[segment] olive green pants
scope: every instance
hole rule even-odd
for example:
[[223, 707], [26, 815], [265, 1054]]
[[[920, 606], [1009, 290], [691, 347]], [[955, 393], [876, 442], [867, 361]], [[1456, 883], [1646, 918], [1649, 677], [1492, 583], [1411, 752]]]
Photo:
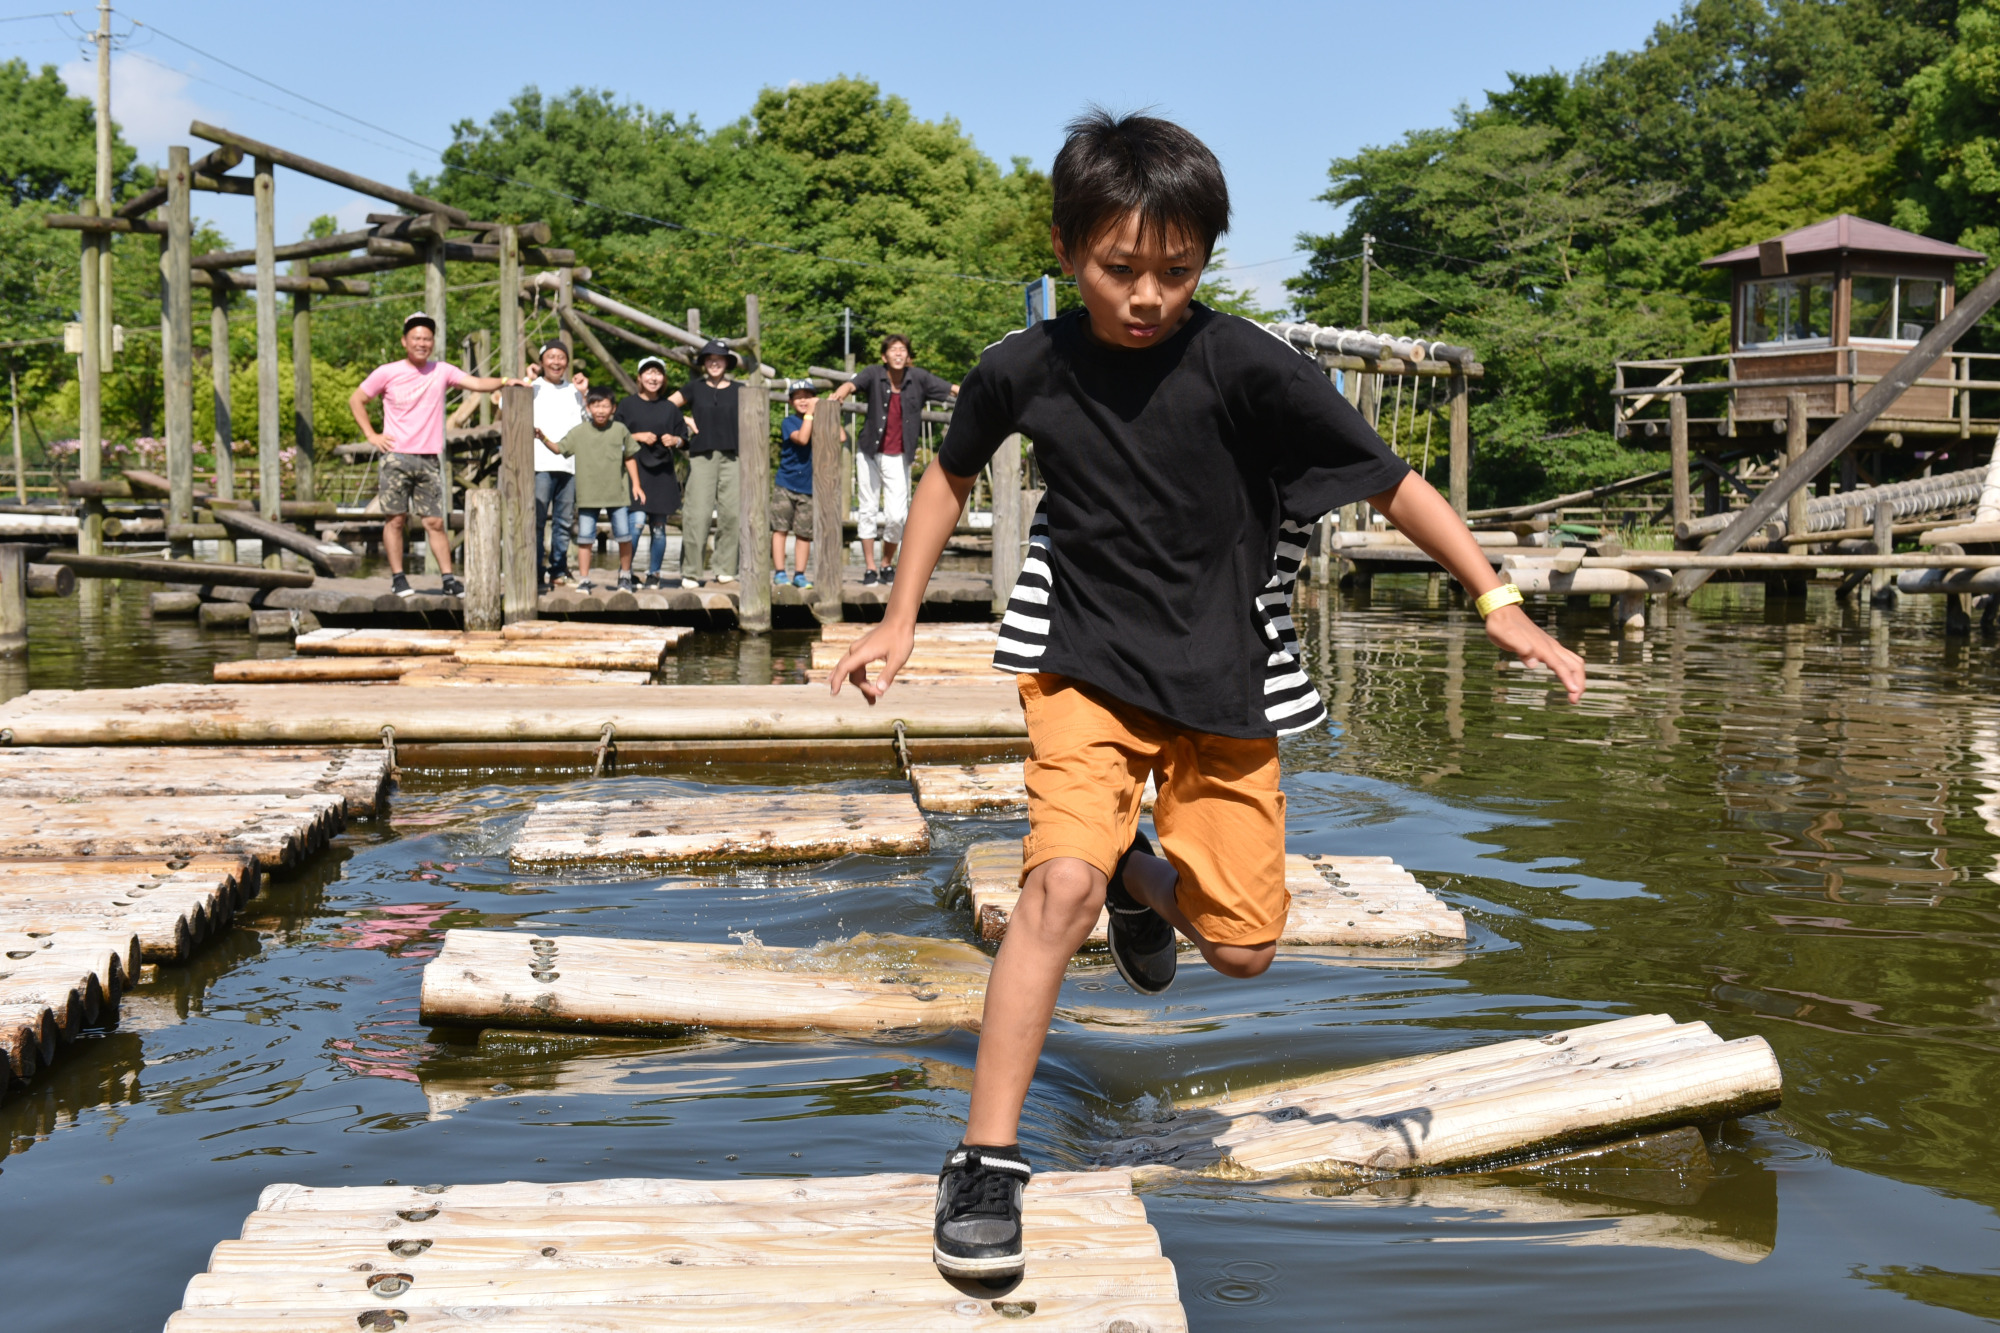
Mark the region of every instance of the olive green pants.
[[[704, 579], [738, 574], [739, 522], [739, 459], [734, 453], [713, 453], [691, 456], [682, 516], [683, 546], [682, 568], [685, 576]], [[716, 521], [713, 561], [704, 561], [704, 550], [711, 531], [711, 514]]]

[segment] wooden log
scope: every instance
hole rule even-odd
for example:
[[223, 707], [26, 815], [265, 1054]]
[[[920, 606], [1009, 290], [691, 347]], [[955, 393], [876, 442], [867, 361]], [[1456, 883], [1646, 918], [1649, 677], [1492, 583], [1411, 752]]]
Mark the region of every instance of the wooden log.
[[160, 255], [162, 318], [162, 372], [169, 522], [191, 521], [193, 485], [193, 398], [194, 390], [192, 281], [189, 276], [192, 239], [190, 184], [192, 170], [186, 146], [171, 146], [162, 190], [169, 230]]
[[[275, 277], [274, 290], [278, 292], [306, 292], [325, 295], [369, 296], [372, 291], [371, 283], [357, 278], [319, 273], [317, 264], [312, 275], [281, 274]], [[256, 290], [255, 276], [224, 270], [192, 270], [190, 276], [191, 287], [223, 291]]]
[[1434, 1171], [1623, 1136], [1646, 1129], [1705, 1122], [1767, 1109], [1780, 1101], [1781, 1072], [1767, 1042], [1756, 1036], [1725, 1042], [1701, 1023], [1677, 1024], [1665, 1015], [1647, 1015], [1413, 1060], [1387, 1062], [1325, 1078], [1245, 1092], [1176, 1110], [1142, 1134], [1106, 1145], [1099, 1158], [1109, 1163], [1230, 1176], [1333, 1176]]
[[[737, 624], [740, 631], [755, 634], [767, 633], [771, 625], [771, 593], [772, 563], [769, 496], [770, 460], [768, 445], [771, 436], [766, 377], [761, 369], [753, 365], [739, 393], [738, 453], [739, 535]], [[758, 297], [753, 294], [746, 297], [747, 321], [754, 362], [760, 333]]]
[[847, 548], [844, 532], [846, 509], [843, 482], [846, 456], [853, 443], [842, 444], [839, 405], [823, 397], [815, 406], [812, 425], [813, 452], [811, 457], [814, 527], [817, 537], [811, 557], [810, 578], [815, 585], [814, 612], [820, 622], [840, 621], [844, 613], [843, 585]]
[[[242, 510], [218, 508], [213, 511], [217, 522], [237, 536], [258, 539], [264, 546], [267, 563], [277, 557], [273, 547], [294, 552], [311, 563], [316, 573], [329, 577], [336, 577], [357, 572], [362, 562], [357, 554], [338, 543], [323, 541], [278, 521], [268, 514], [255, 514]], [[271, 458], [276, 459], [275, 442]]]
[[651, 671], [581, 669], [534, 666], [463, 663], [453, 658], [426, 658], [399, 678], [402, 685], [419, 687], [442, 686], [484, 687], [514, 685], [557, 686], [591, 685], [644, 686], [651, 682]]
[[297, 631], [293, 613], [287, 610], [269, 609], [260, 609], [251, 611], [248, 623], [249, 632], [254, 639], [291, 639]]
[[398, 630], [327, 628], [299, 636], [295, 646], [301, 655], [421, 656], [426, 655], [447, 656], [467, 642], [478, 642], [465, 635], [447, 630]]
[[90, 857], [49, 861], [22, 860], [7, 863], [7, 876], [0, 888], [0, 919], [9, 929], [59, 931], [76, 928], [76, 923], [114, 921], [116, 929], [135, 936], [145, 961], [177, 961], [185, 958], [192, 946], [221, 928], [258, 885], [255, 863], [240, 857], [200, 857], [175, 862]]
[[66, 597], [74, 595], [76, 587], [75, 571], [69, 567], [30, 563], [27, 567], [26, 584], [29, 598]]
[[[273, 258], [278, 261], [288, 261], [340, 254], [365, 247], [374, 232], [367, 229], [336, 234], [323, 238], [310, 238], [274, 247]], [[230, 269], [254, 264], [258, 255], [254, 249], [228, 251], [215, 251], [193, 256], [190, 262], [195, 269], [206, 270]]]
[[641, 691], [580, 687], [559, 692], [497, 688], [456, 698], [448, 705], [412, 703], [407, 693], [365, 684], [261, 685], [163, 685], [121, 690], [34, 691], [0, 704], [0, 730], [12, 731], [14, 744], [378, 744], [382, 725], [392, 725], [400, 741], [535, 743], [545, 741], [597, 741], [605, 724], [613, 724], [618, 741], [797, 740], [892, 737], [900, 721], [910, 737], [1017, 739], [1026, 731], [1013, 682], [996, 682], [899, 685], [893, 709], [871, 707], [851, 690], [833, 698], [823, 686], [660, 686]]
[[1685, 395], [1673, 395], [1669, 405], [1669, 468], [1672, 480], [1670, 515], [1675, 527], [1693, 518], [1689, 462], [1689, 448], [1687, 402]]
[[215, 663], [212, 676], [219, 683], [292, 683], [318, 681], [392, 681], [433, 658], [416, 656], [312, 656], [288, 658], [259, 658]]
[[239, 150], [248, 155], [265, 158], [276, 164], [419, 213], [439, 213], [461, 227], [472, 221], [468, 214], [451, 206], [344, 171], [196, 120], [191, 124], [189, 132], [199, 138]]
[[190, 176], [190, 187], [195, 190], [235, 196], [254, 197], [256, 193], [256, 184], [252, 178], [212, 173], [192, 172]]
[[1021, 475], [1021, 455], [1022, 439], [1017, 433], [1003, 440], [990, 465], [992, 536], [991, 571], [993, 614], [1003, 615], [1022, 567], [1027, 524], [1022, 513]]
[[[314, 419], [311, 330], [312, 293], [301, 291], [293, 294], [292, 319], [293, 396], [292, 423], [294, 486], [297, 502], [316, 502], [316, 440]], [[306, 277], [307, 262], [301, 259], [292, 261], [293, 277]], [[288, 519], [294, 515], [280, 496], [279, 516]]]
[[918, 855], [930, 849], [928, 826], [914, 803], [902, 795], [806, 790], [721, 796], [545, 801], [534, 808], [508, 853], [516, 867], [612, 862], [679, 864], [706, 862], [777, 863], [825, 859], [851, 854], [891, 856]]
[[372, 816], [386, 802], [391, 773], [387, 755], [381, 748], [286, 747], [282, 748], [175, 748], [129, 747], [110, 749], [17, 745], [0, 748], [0, 786], [11, 795], [69, 801], [108, 801], [121, 795], [172, 796], [241, 795], [337, 795], [349, 816]]
[[[909, 772], [919, 808], [938, 813], [964, 814], [994, 810], [1023, 807], [1027, 801], [1023, 763], [1000, 763], [996, 764], [914, 765]], [[1151, 809], [1157, 797], [1156, 781], [1149, 777], [1142, 793], [1142, 808]]]
[[628, 641], [637, 638], [663, 638], [668, 649], [675, 647], [688, 635], [694, 632], [691, 626], [654, 625], [638, 626], [600, 624], [580, 621], [544, 620], [507, 625], [501, 633], [505, 641], [580, 640]]
[[168, 590], [149, 593], [148, 606], [150, 614], [157, 618], [180, 618], [196, 616], [201, 604], [201, 597], [197, 592]]
[[646, 338], [609, 321], [593, 315], [586, 311], [572, 311], [576, 318], [593, 329], [618, 337], [647, 353], [684, 365], [692, 365], [692, 351], [687, 347], [670, 347]]
[[92, 213], [78, 214], [51, 214], [42, 216], [42, 225], [47, 228], [79, 231], [89, 233], [106, 233], [168, 235], [168, 223], [141, 218], [100, 217]]
[[0, 658], [26, 656], [28, 645], [28, 577], [27, 548], [19, 545], [0, 545]]
[[491, 647], [460, 646], [452, 655], [457, 662], [479, 665], [652, 672], [661, 668], [667, 648], [664, 640], [636, 637], [625, 641], [571, 640], [518, 641]]
[[190, 856], [198, 853], [233, 852], [254, 857], [261, 866], [274, 868], [295, 864], [323, 846], [343, 826], [343, 803], [337, 796], [317, 795], [234, 795], [187, 797], [128, 797], [80, 804], [36, 798], [0, 805], [0, 859], [45, 859], [72, 856]]
[[312, 586], [314, 576], [301, 572], [263, 569], [259, 567], [139, 557], [86, 555], [56, 550], [46, 556], [47, 563], [70, 566], [80, 576], [213, 586], [265, 588], [304, 588]]
[[[424, 252], [421, 246], [405, 241], [371, 234], [365, 242], [366, 251], [370, 256], [416, 262], [423, 261]], [[474, 262], [497, 263], [500, 259], [500, 244], [446, 242], [444, 258], [450, 262]], [[552, 267], [565, 267], [575, 265], [575, 250], [524, 244], [520, 248], [521, 262]]]
[[469, 631], [499, 631], [503, 625], [502, 523], [499, 491], [489, 488], [469, 490], [464, 498], [467, 522], [464, 558], [466, 569], [466, 592], [464, 596], [464, 623]]
[[[502, 438], [499, 489], [501, 497], [502, 539], [503, 618], [510, 624], [538, 618], [537, 583], [539, 576], [534, 500], [532, 392], [520, 385], [502, 389], [501, 422]], [[503, 336], [511, 322], [518, 338], [518, 316], [510, 289], [503, 287], [502, 315]], [[503, 356], [516, 352], [507, 337], [503, 337]]]
[[[997, 629], [990, 623], [966, 622], [930, 622], [917, 624], [914, 631], [915, 643], [920, 647], [933, 644], [979, 644], [990, 650], [997, 646]], [[878, 626], [873, 622], [831, 622], [820, 625], [820, 638], [822, 642], [850, 644]]]
[[1471, 444], [1469, 424], [1469, 386], [1467, 376], [1461, 368], [1448, 379], [1448, 401], [1449, 499], [1454, 509], [1463, 517], [1469, 512], [1469, 488], [1471, 457]]
[[[1431, 894], [1415, 878], [1385, 857], [1287, 856], [1286, 884], [1291, 904], [1282, 944], [1449, 949], [1461, 948], [1467, 936], [1464, 917]], [[981, 937], [994, 942], [1004, 937], [1019, 891], [1023, 849], [1018, 839], [977, 842], [969, 847], [960, 869], [965, 897]], [[1100, 946], [1106, 941], [1107, 919], [1101, 912], [1087, 943]]]
[[138, 219], [164, 204], [168, 204], [170, 216], [175, 191], [187, 189], [186, 177], [197, 171], [206, 174], [217, 174], [232, 169], [243, 160], [242, 152], [231, 148], [221, 148], [213, 151], [197, 161], [190, 162], [188, 150], [183, 146], [171, 146], [169, 150], [169, 166], [159, 171], [159, 183], [127, 199], [116, 211], [117, 217]]
[[15, 540], [23, 538], [53, 538], [74, 540], [80, 521], [72, 514], [13, 514], [0, 514], [0, 539]]
[[807, 949], [538, 936], [523, 932], [449, 930], [439, 955], [424, 967], [420, 1021], [434, 1024], [644, 1032], [679, 1027], [837, 1032], [877, 1032], [957, 1026], [977, 1027], [990, 960], [969, 945], [911, 937], [863, 935]]

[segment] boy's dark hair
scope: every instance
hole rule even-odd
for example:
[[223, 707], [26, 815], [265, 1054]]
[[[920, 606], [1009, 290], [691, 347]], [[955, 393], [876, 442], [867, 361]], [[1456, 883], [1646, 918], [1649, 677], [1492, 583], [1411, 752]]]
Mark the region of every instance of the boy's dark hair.
[[616, 391], [608, 385], [593, 385], [587, 392], [587, 402], [604, 401], [616, 402], [618, 396]]
[[911, 352], [911, 343], [908, 337], [899, 333], [891, 333], [884, 337], [881, 346], [881, 354], [885, 356], [892, 345], [900, 343], [907, 353]]
[[1080, 262], [1090, 242], [1104, 229], [1135, 210], [1140, 216], [1141, 236], [1182, 235], [1200, 243], [1205, 256], [1212, 255], [1216, 238], [1229, 227], [1230, 206], [1225, 178], [1217, 158], [1195, 135], [1170, 121], [1138, 114], [1117, 117], [1095, 106], [1068, 124], [1066, 141], [1056, 157], [1052, 173], [1054, 226], [1072, 262]]

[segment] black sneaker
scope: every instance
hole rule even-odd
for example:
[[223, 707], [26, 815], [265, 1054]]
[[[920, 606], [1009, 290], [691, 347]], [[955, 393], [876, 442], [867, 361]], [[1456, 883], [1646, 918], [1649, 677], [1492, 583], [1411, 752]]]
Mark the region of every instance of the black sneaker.
[[575, 587], [577, 591], [587, 593], [595, 591], [596, 585], [593, 580], [586, 576], [576, 582]]
[[657, 590], [666, 586], [659, 575], [649, 574], [643, 581], [641, 586], [646, 590]]
[[860, 581], [863, 586], [874, 586], [881, 582], [880, 577], [877, 570], [871, 568], [865, 570]]
[[391, 580], [391, 593], [400, 598], [408, 598], [414, 595], [414, 591], [404, 573], [393, 573]]
[[625, 592], [630, 592], [634, 590], [635, 586], [633, 575], [628, 574], [621, 574], [617, 580], [617, 590]]
[[1119, 974], [1137, 993], [1158, 994], [1171, 986], [1177, 971], [1176, 934], [1172, 926], [1153, 909], [1140, 903], [1124, 885], [1125, 868], [1134, 850], [1151, 855], [1154, 848], [1142, 833], [1136, 833], [1132, 846], [1121, 858], [1107, 885], [1108, 933], [1110, 952]]
[[885, 585], [892, 584], [895, 578], [896, 568], [894, 565], [886, 565], [882, 567], [880, 574], [880, 582]]
[[934, 1263], [945, 1277], [991, 1281], [1012, 1278], [1023, 1271], [1022, 1217], [1023, 1191], [1033, 1171], [1016, 1146], [989, 1148], [960, 1144], [949, 1153], [939, 1176], [934, 1225]]
[[465, 593], [465, 586], [455, 575], [448, 573], [441, 577], [440, 596], [462, 597]]

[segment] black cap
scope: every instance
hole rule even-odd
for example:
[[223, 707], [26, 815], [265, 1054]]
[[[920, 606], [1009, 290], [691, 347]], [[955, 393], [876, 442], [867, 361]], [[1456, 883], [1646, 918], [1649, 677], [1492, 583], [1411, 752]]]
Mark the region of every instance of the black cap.
[[739, 362], [739, 358], [721, 340], [711, 339], [696, 352], [695, 359], [697, 367], [709, 356], [719, 356], [725, 358], [728, 369], [734, 370]]

